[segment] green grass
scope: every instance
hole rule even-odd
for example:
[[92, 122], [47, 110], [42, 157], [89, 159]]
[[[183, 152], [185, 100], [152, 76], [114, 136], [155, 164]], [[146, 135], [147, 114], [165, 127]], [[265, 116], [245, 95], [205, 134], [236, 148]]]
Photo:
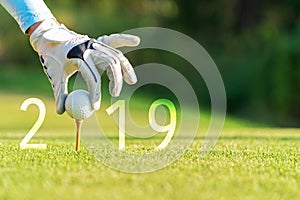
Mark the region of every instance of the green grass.
[[[19, 110], [21, 103], [30, 96], [23, 94], [18, 95], [5, 93], [0, 93], [0, 111], [2, 115], [0, 122], [0, 199], [141, 199], [290, 199], [300, 199], [300, 129], [279, 129], [253, 126], [249, 123], [231, 118], [227, 120], [223, 133], [213, 151], [203, 158], [198, 159], [199, 150], [204, 141], [201, 132], [186, 153], [171, 165], [163, 169], [151, 173], [141, 174], [130, 174], [117, 171], [106, 166], [97, 160], [84, 146], [78, 154], [74, 150], [74, 127], [73, 122], [67, 115], [59, 116], [54, 113], [54, 103], [51, 98], [42, 96], [34, 96], [41, 98], [47, 106], [47, 115], [42, 127], [32, 139], [31, 143], [46, 143], [49, 147], [45, 150], [21, 150], [18, 146], [20, 142], [37, 117], [37, 108], [31, 107], [25, 112]], [[152, 140], [143, 140], [136, 139], [128, 141], [128, 151], [141, 152], [141, 148], [135, 148], [146, 144]], [[209, 115], [203, 113], [203, 121], [207, 123]], [[113, 142], [117, 143], [117, 137], [110, 135]]]

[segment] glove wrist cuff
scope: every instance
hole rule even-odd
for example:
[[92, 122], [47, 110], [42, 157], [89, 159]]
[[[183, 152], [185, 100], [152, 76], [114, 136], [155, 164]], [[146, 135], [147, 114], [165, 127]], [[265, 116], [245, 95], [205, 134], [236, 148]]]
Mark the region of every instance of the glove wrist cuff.
[[57, 19], [46, 19], [33, 31], [30, 37], [30, 42], [35, 51], [37, 51], [36, 44], [39, 38], [47, 31], [53, 28], [59, 27], [61, 25], [55, 20]]

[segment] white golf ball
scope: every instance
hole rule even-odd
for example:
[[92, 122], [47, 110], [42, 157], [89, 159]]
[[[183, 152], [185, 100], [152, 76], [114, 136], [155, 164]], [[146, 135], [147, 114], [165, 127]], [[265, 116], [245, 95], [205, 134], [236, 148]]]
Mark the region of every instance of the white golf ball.
[[83, 90], [74, 90], [76, 91], [72, 91], [67, 97], [65, 103], [65, 109], [66, 111], [69, 115], [71, 117], [78, 120], [82, 120], [88, 118], [93, 114], [94, 110], [92, 106], [92, 105], [89, 94], [87, 91]]

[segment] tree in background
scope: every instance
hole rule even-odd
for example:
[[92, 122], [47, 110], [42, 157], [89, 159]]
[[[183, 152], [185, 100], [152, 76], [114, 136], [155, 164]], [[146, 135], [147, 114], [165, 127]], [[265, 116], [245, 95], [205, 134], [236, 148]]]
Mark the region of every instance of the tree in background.
[[[296, 0], [281, 1], [277, 0], [268, 0], [264, 1], [254, 0], [187, 0], [126, 0], [122, 1], [114, 0], [69, 0], [61, 1], [55, 0], [49, 1], [45, 0], [57, 18], [71, 28], [78, 32], [87, 33], [92, 37], [144, 26], [159, 26], [174, 29], [184, 33], [192, 37], [205, 47], [215, 61], [221, 72], [225, 83], [228, 99], [228, 106], [231, 113], [261, 121], [267, 121], [273, 124], [291, 126], [300, 126], [300, 82], [298, 77], [300, 70], [300, 1]], [[3, 67], [7, 63], [15, 63], [20, 66], [32, 69], [39, 66], [38, 60], [28, 44], [28, 38], [23, 36], [16, 24], [2, 8], [0, 14], [1, 23], [0, 36], [0, 63]], [[160, 60], [165, 59], [171, 67], [181, 62], [173, 58], [163, 54], [153, 54], [154, 59]], [[131, 59], [142, 62], [150, 56], [140, 54]], [[193, 74], [186, 66], [186, 73]], [[198, 91], [200, 97], [202, 91]]]

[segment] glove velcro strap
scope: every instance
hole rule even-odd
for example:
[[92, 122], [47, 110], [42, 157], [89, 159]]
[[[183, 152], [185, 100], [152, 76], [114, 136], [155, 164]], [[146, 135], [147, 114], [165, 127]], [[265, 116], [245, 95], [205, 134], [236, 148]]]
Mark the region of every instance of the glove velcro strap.
[[30, 42], [35, 51], [37, 51], [37, 46], [36, 44], [39, 39], [45, 32], [51, 29], [56, 28], [60, 26], [58, 22], [54, 19], [46, 19], [34, 30], [30, 37]]

